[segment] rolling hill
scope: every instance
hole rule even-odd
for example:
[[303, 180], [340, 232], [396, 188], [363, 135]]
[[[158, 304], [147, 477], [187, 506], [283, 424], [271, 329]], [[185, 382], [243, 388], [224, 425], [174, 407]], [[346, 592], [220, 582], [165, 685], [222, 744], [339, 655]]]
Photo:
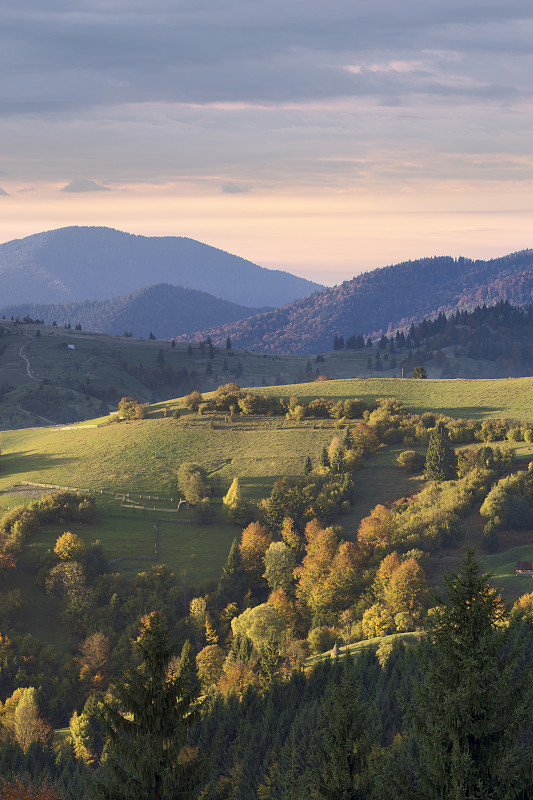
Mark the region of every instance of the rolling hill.
[[2, 288], [1, 305], [28, 303], [60, 303], [108, 298], [136, 291], [150, 284], [163, 283], [201, 290], [228, 301], [257, 308], [283, 305], [323, 287], [283, 271], [262, 268], [247, 260], [186, 237], [149, 237], [130, 234], [104, 227], [81, 227], [73, 226], [36, 234], [0, 245], [0, 277]]
[[208, 325], [229, 323], [254, 314], [257, 310], [216, 298], [205, 292], [167, 284], [156, 284], [122, 296], [109, 299], [57, 304], [32, 303], [10, 306], [0, 309], [0, 315], [7, 317], [41, 319], [49, 325], [54, 321], [61, 326], [69, 323], [73, 326], [79, 323], [83, 329], [101, 333], [120, 335], [125, 331], [131, 332], [135, 337], [147, 337], [151, 331], [158, 338], [171, 338], [177, 334], [188, 334]]
[[440, 313], [459, 309], [470, 310], [482, 304], [491, 305], [503, 299], [520, 306], [531, 302], [533, 295], [533, 250], [526, 250], [488, 261], [446, 257], [436, 257], [407, 262], [374, 270], [360, 275], [333, 288], [328, 288], [270, 312], [257, 315], [235, 323], [200, 331], [196, 337], [199, 341], [209, 335], [215, 343], [222, 343], [229, 334], [235, 346], [275, 353], [310, 353], [330, 350], [335, 336], [378, 334], [404, 327]]

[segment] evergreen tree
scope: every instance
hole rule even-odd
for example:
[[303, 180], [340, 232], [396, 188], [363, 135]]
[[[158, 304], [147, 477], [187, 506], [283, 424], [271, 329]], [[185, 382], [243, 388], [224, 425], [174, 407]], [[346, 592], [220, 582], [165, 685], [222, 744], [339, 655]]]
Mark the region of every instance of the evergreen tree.
[[194, 677], [194, 662], [189, 642], [184, 644], [177, 667], [171, 662], [173, 651], [167, 627], [161, 615], [155, 612], [142, 620], [140, 634], [136, 642], [142, 658], [139, 669], [129, 669], [113, 687], [118, 707], [109, 702], [103, 704], [103, 717], [106, 733], [106, 743], [103, 770], [96, 787], [98, 797], [107, 800], [171, 800], [192, 797], [194, 779], [198, 770], [196, 752], [187, 748], [189, 733], [195, 714], [192, 709], [197, 693]]
[[309, 475], [312, 471], [312, 463], [309, 453], [306, 457], [304, 464], [304, 475]]
[[356, 678], [351, 656], [346, 656], [338, 666], [342, 671], [341, 681], [330, 681], [320, 707], [318, 730], [319, 737], [316, 780], [319, 796], [325, 800], [367, 800], [371, 794], [368, 769], [368, 759], [373, 742], [371, 733], [372, 723], [368, 708], [360, 699], [361, 685]]
[[221, 581], [226, 583], [237, 584], [241, 579], [243, 575], [243, 570], [241, 562], [239, 543], [238, 537], [234, 537], [226, 563], [223, 568], [222, 571]]
[[497, 590], [490, 585], [490, 575], [480, 573], [472, 549], [468, 549], [459, 573], [445, 578], [449, 598], [431, 614], [427, 643], [422, 652], [421, 676], [415, 690], [410, 713], [416, 749], [411, 759], [415, 786], [414, 797], [426, 800], [508, 800], [524, 796], [519, 793], [531, 783], [533, 760], [530, 711], [533, 698], [531, 651], [532, 644], [531, 629], [519, 616], [509, 616]]
[[442, 481], [456, 479], [458, 466], [457, 456], [454, 448], [449, 436], [448, 430], [443, 422], [438, 421], [435, 426], [430, 435], [426, 457], [424, 474], [427, 480]]
[[325, 468], [329, 468], [330, 464], [330, 461], [328, 453], [327, 448], [324, 446], [320, 454], [319, 459], [319, 463], [320, 467]]
[[417, 379], [426, 379], [428, 378], [428, 374], [426, 370], [423, 366], [416, 366], [411, 375], [412, 378]]

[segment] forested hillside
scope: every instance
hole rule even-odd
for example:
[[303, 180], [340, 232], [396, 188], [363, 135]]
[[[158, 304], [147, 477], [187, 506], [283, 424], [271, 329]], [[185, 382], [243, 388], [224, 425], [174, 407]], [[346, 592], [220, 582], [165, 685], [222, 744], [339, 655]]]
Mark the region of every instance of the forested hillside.
[[361, 335], [346, 337], [336, 335], [332, 343], [334, 351], [357, 351], [369, 353], [367, 365], [380, 373], [385, 369], [398, 367], [409, 375], [416, 366], [423, 365], [430, 367], [441, 377], [471, 377], [473, 373], [479, 378], [532, 375], [533, 371], [533, 306], [529, 305], [521, 309], [511, 305], [508, 301], [501, 301], [493, 306], [480, 306], [471, 311], [457, 311], [447, 317], [442, 311], [435, 319], [425, 319], [417, 325], [412, 324], [406, 332], [397, 330], [395, 335], [382, 334], [377, 343], [377, 348], [369, 348], [370, 342]]
[[59, 326], [81, 324], [83, 330], [102, 333], [121, 335], [126, 331], [134, 336], [148, 338], [150, 331], [158, 338], [172, 338], [181, 334], [190, 334], [208, 325], [232, 322], [257, 313], [257, 309], [244, 307], [228, 301], [219, 299], [205, 292], [167, 284], [156, 284], [125, 295], [105, 300], [87, 300], [83, 302], [59, 304], [28, 303], [0, 308], [0, 314], [7, 317], [40, 319], [50, 326], [55, 321]]
[[[514, 578], [515, 552], [530, 558], [533, 509], [531, 379], [511, 381], [388, 381], [408, 394], [411, 407], [382, 394], [382, 381], [330, 381], [290, 387], [291, 397], [275, 388], [251, 391], [229, 382], [208, 395], [197, 393], [152, 407], [124, 398], [117, 415], [86, 426], [5, 432], [0, 460], [0, 558], [2, 584], [0, 594], [0, 766], [3, 797], [32, 800], [79, 800], [186, 797], [190, 800], [316, 800], [452, 797], [451, 774], [461, 798], [487, 786], [495, 798], [528, 796], [533, 776], [528, 760], [533, 744], [530, 707], [533, 700], [528, 665], [533, 651], [532, 600], [527, 579]], [[507, 609], [471, 551], [460, 553], [464, 541], [513, 565], [503, 582]], [[509, 768], [508, 755], [526, 765], [518, 773]], [[429, 590], [435, 584], [446, 591], [441, 602]], [[453, 570], [443, 583], [443, 565]]]
[[215, 343], [221, 343], [229, 334], [234, 345], [277, 353], [310, 353], [329, 350], [335, 335], [343, 335], [345, 339], [353, 334], [374, 335], [390, 332], [439, 313], [458, 309], [471, 310], [483, 303], [490, 305], [504, 299], [517, 306], [530, 303], [533, 295], [533, 251], [527, 250], [489, 261], [473, 261], [465, 258], [437, 257], [406, 262], [362, 274], [333, 288], [329, 288], [286, 306], [233, 324], [202, 331], [195, 338], [202, 339], [209, 334]]

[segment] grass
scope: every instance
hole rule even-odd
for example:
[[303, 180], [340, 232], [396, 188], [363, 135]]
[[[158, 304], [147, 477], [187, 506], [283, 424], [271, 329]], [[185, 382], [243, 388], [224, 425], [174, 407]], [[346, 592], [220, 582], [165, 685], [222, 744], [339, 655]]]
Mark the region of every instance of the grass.
[[[339, 648], [340, 651], [339, 656], [344, 656], [348, 654], [353, 656], [369, 648], [376, 649], [384, 644], [392, 643], [397, 639], [402, 639], [406, 644], [410, 643], [413, 644], [417, 643], [424, 634], [423, 630], [414, 632], [398, 633], [381, 637], [377, 637], [365, 640]], [[331, 657], [331, 650], [315, 656], [308, 657], [305, 662], [305, 667], [311, 667], [323, 660]]]
[[533, 378], [472, 380], [445, 380], [429, 379], [425, 380], [382, 378], [369, 378], [346, 380], [335, 380], [266, 388], [262, 390], [263, 394], [301, 397], [305, 400], [324, 397], [336, 400], [357, 397], [367, 401], [382, 397], [394, 397], [402, 401], [412, 412], [419, 413], [426, 410], [436, 411], [454, 417], [482, 419], [488, 417], [531, 420], [533, 413]]
[[531, 544], [524, 544], [493, 554], [481, 556], [479, 560], [485, 570], [493, 574], [493, 584], [502, 587], [505, 592], [505, 599], [509, 602], [514, 602], [522, 595], [533, 591], [533, 579], [526, 577], [516, 577], [516, 561], [521, 560], [533, 561], [533, 533]]
[[[244, 496], [253, 501], [269, 494], [273, 482], [282, 475], [300, 475], [307, 453], [314, 459], [337, 431], [333, 421], [304, 420], [300, 423], [279, 418], [238, 418], [226, 423], [223, 414], [202, 416], [187, 413], [178, 399], [150, 407], [150, 419], [89, 427], [81, 425], [8, 431], [3, 433], [0, 484], [0, 509], [29, 502], [30, 498], [10, 492], [14, 483], [39, 482], [85, 489], [177, 496], [176, 473], [182, 461], [195, 461], [203, 465], [217, 488], [217, 505], [234, 478], [239, 477]], [[331, 381], [283, 387], [283, 393], [304, 397], [325, 396], [333, 398], [360, 397], [367, 399], [396, 394], [413, 410], [419, 411], [434, 408], [458, 415], [482, 416], [531, 417], [532, 379], [473, 381], [453, 381], [368, 379]], [[218, 575], [237, 529], [219, 520], [209, 527], [174, 524], [166, 523], [162, 529], [159, 557], [178, 573], [185, 570], [195, 582]], [[122, 558], [119, 569], [129, 572], [137, 571], [138, 564], [125, 557], [130, 553], [149, 559], [153, 554], [153, 524], [157, 514], [124, 512], [114, 499], [96, 495], [102, 519], [88, 534], [91, 539], [101, 538], [108, 559]], [[348, 538], [353, 538], [359, 522], [379, 502], [388, 502], [416, 491], [422, 480], [402, 472], [393, 464], [401, 445], [384, 448], [355, 475], [356, 502], [350, 514], [340, 518]], [[46, 550], [61, 531], [41, 532], [31, 545]], [[182, 414], [179, 420], [163, 415], [178, 408]], [[279, 387], [262, 391], [280, 394]], [[521, 445], [525, 453], [532, 446]]]

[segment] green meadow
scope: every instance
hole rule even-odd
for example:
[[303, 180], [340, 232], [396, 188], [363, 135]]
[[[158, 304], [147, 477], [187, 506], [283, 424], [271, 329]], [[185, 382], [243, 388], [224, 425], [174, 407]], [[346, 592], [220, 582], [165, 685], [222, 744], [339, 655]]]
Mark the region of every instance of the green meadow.
[[279, 387], [269, 387], [262, 390], [264, 394], [302, 397], [305, 401], [324, 396], [334, 400], [356, 397], [367, 400], [383, 397], [394, 397], [402, 401], [412, 412], [419, 413], [427, 409], [458, 418], [474, 418], [479, 419], [490, 417], [523, 420], [531, 419], [533, 415], [533, 377], [507, 379], [456, 379], [452, 380], [432, 379], [421, 380], [385, 378], [369, 378], [323, 381]]
[[[338, 431], [334, 421], [305, 419], [299, 422], [276, 417], [227, 417], [223, 414], [191, 414], [178, 399], [153, 405], [147, 420], [115, 423], [101, 420], [67, 426], [3, 431], [0, 482], [0, 511], [31, 500], [40, 491], [22, 488], [32, 482], [96, 491], [99, 522], [78, 531], [86, 541], [102, 540], [106, 556], [117, 569], [130, 575], [149, 568], [154, 559], [154, 524], [158, 518], [166, 520], [160, 524], [158, 559], [178, 573], [185, 572], [194, 585], [218, 576], [238, 528], [224, 522], [221, 512], [221, 499], [234, 478], [238, 476], [245, 497], [252, 501], [268, 495], [274, 481], [282, 475], [301, 475], [307, 453], [316, 461], [320, 451]], [[287, 396], [372, 399], [389, 396], [399, 397], [412, 411], [435, 410], [454, 416], [532, 419], [533, 378], [487, 381], [386, 379], [379, 378], [330, 381], [261, 389], [265, 393]], [[394, 463], [402, 445], [384, 447], [355, 475], [356, 500], [351, 512], [338, 520], [352, 539], [359, 522], [378, 502], [388, 502], [417, 491], [424, 481], [401, 472]], [[124, 509], [112, 493], [138, 493], [178, 498], [176, 472], [183, 461], [194, 461], [204, 466], [215, 489], [215, 518], [210, 525], [198, 525], [193, 511], [158, 511], [162, 506], [172, 510], [174, 503], [145, 502], [146, 509]], [[50, 527], [35, 534], [22, 561], [31, 562], [31, 552], [51, 548], [63, 529]], [[497, 576], [513, 587], [512, 558], [507, 558]], [[518, 451], [522, 459], [531, 455], [531, 445], [520, 444]], [[533, 546], [519, 557], [533, 558]], [[171, 415], [178, 408], [179, 420]]]

